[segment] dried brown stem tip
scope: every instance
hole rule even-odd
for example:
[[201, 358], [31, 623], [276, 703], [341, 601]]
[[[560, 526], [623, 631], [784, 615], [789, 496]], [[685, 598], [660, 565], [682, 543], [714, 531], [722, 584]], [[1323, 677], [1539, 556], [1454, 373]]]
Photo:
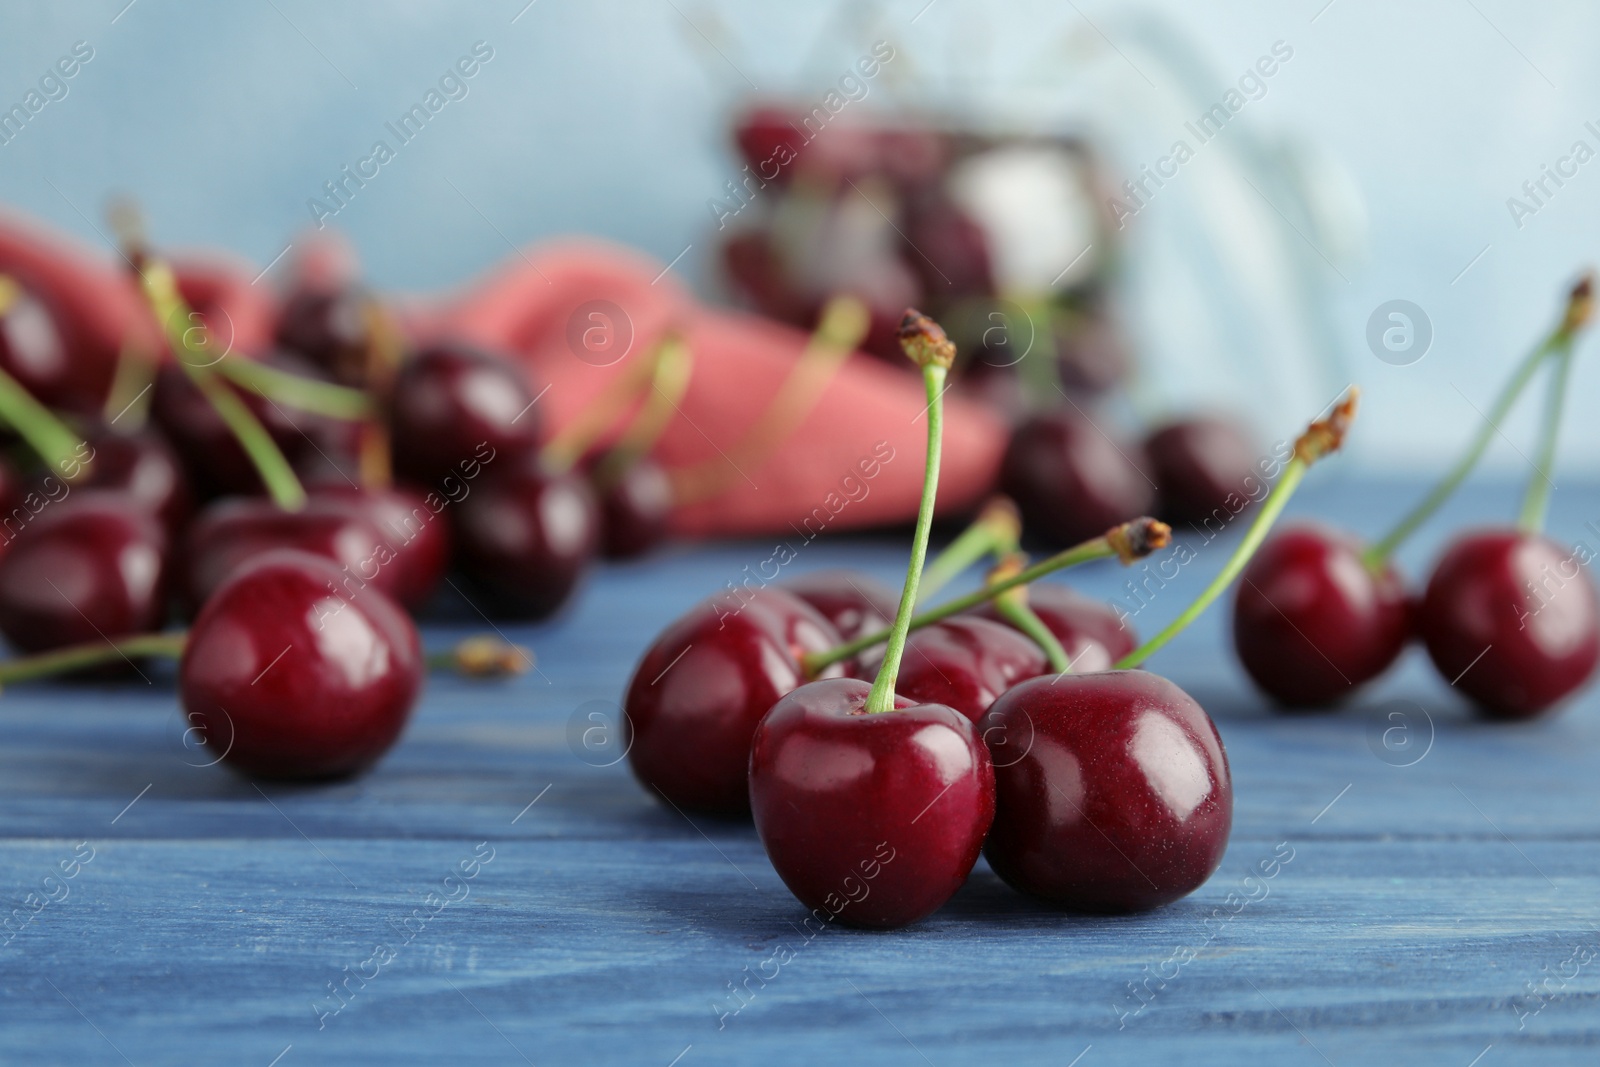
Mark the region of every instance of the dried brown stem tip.
[[1324, 456], [1339, 449], [1356, 414], [1360, 393], [1359, 386], [1351, 385], [1341, 400], [1337, 402], [1328, 416], [1312, 423], [1295, 443], [1295, 457], [1309, 466]]
[[1571, 290], [1562, 326], [1562, 331], [1569, 334], [1575, 333], [1587, 325], [1593, 316], [1594, 306], [1594, 272], [1590, 270], [1585, 272]]
[[[1019, 551], [1003, 555], [986, 576], [986, 585], [993, 585], [1015, 577], [1027, 568], [1027, 556]], [[996, 603], [1005, 602], [1019, 604], [1027, 604], [1027, 585], [1023, 584], [1001, 593], [993, 599]]]
[[454, 670], [463, 676], [477, 678], [495, 678], [526, 673], [533, 664], [533, 654], [529, 650], [492, 635], [478, 635], [464, 639], [455, 645], [447, 655]]
[[934, 320], [915, 309], [907, 308], [897, 332], [897, 337], [905, 354], [920, 367], [935, 365], [949, 369], [953, 364], [957, 350], [943, 330]]
[[1106, 541], [1114, 551], [1122, 564], [1128, 565], [1165, 547], [1170, 543], [1171, 529], [1169, 525], [1149, 517], [1140, 517], [1113, 528], [1104, 535]]

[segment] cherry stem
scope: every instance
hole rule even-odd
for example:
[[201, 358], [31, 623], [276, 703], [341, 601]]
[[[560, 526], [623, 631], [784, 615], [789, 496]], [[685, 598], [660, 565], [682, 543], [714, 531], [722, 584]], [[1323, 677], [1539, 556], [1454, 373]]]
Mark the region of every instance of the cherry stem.
[[1021, 529], [1020, 518], [1015, 505], [1007, 497], [996, 497], [987, 504], [978, 518], [936, 555], [923, 572], [919, 590], [919, 602], [926, 601], [969, 567], [991, 555], [1001, 555], [1015, 551], [1019, 542]]
[[62, 473], [70, 468], [83, 443], [79, 437], [46, 407], [38, 402], [21, 383], [4, 370], [0, 370], [0, 417], [15, 430], [52, 469]]
[[1560, 425], [1574, 357], [1573, 346], [1570, 339], [1554, 357], [1556, 361], [1549, 385], [1543, 422], [1539, 453], [1535, 463], [1535, 471], [1528, 484], [1518, 523], [1520, 529], [1531, 535], [1541, 533], [1544, 527], [1554, 484], [1550, 476], [1554, 466]]
[[187, 630], [174, 633], [146, 634], [66, 647], [34, 655], [0, 662], [0, 686], [74, 672], [108, 664], [150, 657], [179, 658], [183, 653], [187, 639]]
[[870, 313], [865, 304], [853, 296], [835, 296], [826, 303], [803, 354], [793, 365], [777, 392], [743, 437], [721, 456], [671, 471], [674, 499], [681, 503], [693, 503], [720, 495], [739, 477], [739, 471], [757, 471], [798, 428], [820, 400], [829, 383], [865, 337], [870, 327]]
[[1363, 553], [1363, 560], [1372, 571], [1380, 570], [1395, 550], [1446, 502], [1474, 468], [1499, 430], [1500, 424], [1548, 357], [1570, 348], [1576, 336], [1586, 324], [1592, 312], [1592, 279], [1587, 274], [1571, 290], [1562, 320], [1552, 332], [1523, 359], [1502, 388], [1474, 437], [1456, 463], [1416, 506], [1409, 512], [1382, 538]]
[[1238, 577], [1265, 539], [1312, 464], [1325, 455], [1339, 448], [1355, 413], [1360, 390], [1352, 386], [1327, 419], [1315, 421], [1297, 441], [1293, 457], [1258, 510], [1249, 528], [1222, 569], [1188, 607], [1162, 630], [1113, 665], [1114, 670], [1138, 668], [1155, 652], [1162, 648], [1204, 612]]
[[[909, 630], [915, 630], [969, 610], [1019, 586], [1026, 585], [1049, 574], [1101, 559], [1118, 558], [1126, 565], [1166, 546], [1170, 540], [1170, 526], [1148, 517], [1141, 517], [1114, 528], [1106, 534], [1069, 548], [1028, 567], [1016, 575], [990, 584], [978, 590], [916, 614], [910, 621]], [[848, 659], [887, 641], [893, 631], [886, 629], [842, 644], [831, 649], [802, 656], [802, 664], [807, 676], [813, 677], [832, 664]]]
[[688, 388], [693, 369], [693, 353], [683, 338], [673, 337], [663, 343], [657, 355], [648, 396], [631, 423], [595, 468], [595, 480], [603, 486], [616, 482], [628, 468], [649, 453], [679, 410], [679, 405]]
[[921, 366], [928, 403], [927, 413], [928, 427], [924, 479], [906, 577], [894, 622], [891, 627], [883, 660], [865, 704], [865, 711], [869, 713], [894, 711], [896, 682], [915, 607], [930, 534], [940, 470], [943, 423], [943, 395], [948, 369], [948, 363], [929, 361]]
[[576, 465], [594, 444], [646, 390], [664, 352], [672, 345], [678, 343], [675, 335], [669, 334], [658, 344], [650, 355], [637, 358], [608, 382], [585, 407], [544, 445], [540, 453], [542, 467], [553, 473], [563, 473]]
[[[141, 658], [182, 658], [189, 636], [188, 630], [167, 633], [145, 634], [65, 647], [29, 656], [0, 661], [0, 687], [67, 674]], [[430, 670], [447, 670], [469, 678], [491, 678], [525, 673], [534, 666], [535, 658], [531, 651], [495, 635], [482, 634], [464, 638], [447, 650], [428, 654], [425, 661]]]
[[216, 370], [235, 385], [262, 397], [308, 413], [349, 421], [357, 421], [371, 418], [374, 413], [373, 401], [364, 391], [294, 374], [247, 358], [220, 361], [215, 364]]
[[[995, 599], [994, 606], [1000, 616], [1035, 642], [1045, 654], [1052, 672], [1059, 674], [1070, 673], [1071, 661], [1060, 641], [1028, 603], [1027, 587], [1023, 586], [1012, 590]], [[994, 582], [1020, 573], [1026, 566], [1026, 557], [1019, 552], [1011, 552], [989, 573], [988, 582]]]
[[120, 432], [132, 433], [142, 428], [147, 421], [150, 404], [150, 395], [156, 378], [156, 363], [149, 354], [125, 342], [120, 351], [112, 382], [102, 412], [102, 420], [110, 427], [116, 428], [120, 422]]
[[168, 264], [148, 254], [134, 238], [129, 240], [128, 261], [136, 266], [142, 290], [179, 363], [231, 431], [255, 467], [274, 502], [284, 510], [300, 510], [308, 497], [283, 453], [256, 416], [216, 372], [215, 367], [226, 360], [228, 352], [216, 353], [207, 331], [191, 327], [198, 320], [179, 292], [175, 277]]

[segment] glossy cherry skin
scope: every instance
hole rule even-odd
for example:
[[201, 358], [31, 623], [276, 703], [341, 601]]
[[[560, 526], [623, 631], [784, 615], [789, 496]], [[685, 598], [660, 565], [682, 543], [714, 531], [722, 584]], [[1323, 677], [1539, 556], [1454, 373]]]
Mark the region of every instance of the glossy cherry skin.
[[280, 779], [331, 779], [356, 774], [375, 763], [399, 738], [423, 683], [424, 663], [416, 627], [396, 603], [372, 586], [353, 594], [344, 589], [341, 569], [326, 559], [291, 550], [276, 550], [252, 559], [220, 586], [193, 625], [180, 666], [180, 693], [190, 728], [236, 770], [253, 777]]
[[[916, 703], [948, 705], [975, 722], [982, 718], [996, 698], [1019, 681], [1046, 673], [1049, 664], [1042, 650], [1022, 633], [1001, 623], [976, 616], [957, 616], [913, 631], [907, 641], [896, 686], [896, 693]], [[862, 675], [872, 676], [881, 660], [880, 650]]]
[[340, 587], [354, 592], [370, 585], [393, 597], [402, 587], [397, 555], [366, 511], [349, 500], [314, 495], [300, 511], [285, 511], [264, 498], [226, 498], [204, 508], [187, 531], [181, 561], [181, 591], [190, 610], [196, 612], [233, 573], [255, 556], [273, 549], [293, 549], [333, 561], [341, 574]]
[[406, 608], [416, 610], [428, 601], [440, 583], [448, 566], [453, 542], [449, 522], [444, 513], [449, 501], [438, 493], [426, 492], [402, 485], [384, 488], [351, 486], [343, 483], [322, 485], [311, 490], [312, 496], [342, 501], [373, 522], [394, 554], [392, 595]]
[[356, 285], [329, 289], [303, 288], [291, 293], [280, 311], [275, 331], [277, 343], [299, 354], [331, 374], [338, 382], [357, 387], [365, 386], [369, 376], [368, 362], [372, 339], [372, 295]]
[[9, 550], [0, 559], [0, 629], [14, 648], [29, 653], [158, 629], [165, 617], [167, 536], [159, 521], [128, 495], [106, 491], [72, 490], [70, 494], [46, 505], [16, 536]]
[[1440, 675], [1468, 696], [1485, 716], [1500, 719], [1529, 719], [1545, 713], [1590, 681], [1600, 657], [1600, 605], [1584, 564], [1593, 555], [1586, 549], [1569, 550], [1545, 537], [1510, 529], [1491, 529], [1464, 535], [1448, 548], [1433, 571], [1418, 609], [1418, 630]]
[[[256, 469], [230, 429], [181, 367], [169, 365], [160, 371], [151, 397], [151, 418], [184, 461], [196, 493], [204, 499], [233, 494], [255, 494], [265, 491]], [[322, 452], [351, 453], [357, 425], [297, 411], [242, 390], [238, 393], [291, 463]], [[320, 377], [320, 372], [296, 357], [276, 352], [262, 361], [301, 376]]]
[[84, 374], [75, 367], [71, 348], [56, 320], [50, 304], [31, 290], [19, 287], [19, 292], [0, 316], [0, 369], [14, 377], [32, 396], [49, 405], [65, 404], [79, 409], [91, 407], [84, 401], [103, 389], [103, 383], [83, 381]]
[[899, 594], [868, 574], [847, 570], [822, 570], [783, 580], [780, 587], [816, 608], [835, 628], [845, 642], [887, 629], [897, 612]]
[[1154, 499], [1152, 484], [1128, 457], [1131, 446], [1115, 444], [1087, 418], [1068, 408], [1036, 416], [1015, 429], [1002, 462], [1001, 487], [1021, 508], [1026, 530], [1052, 544], [1066, 546], [1100, 536], [1113, 526], [1149, 512]]
[[538, 446], [541, 421], [522, 368], [490, 352], [460, 344], [436, 345], [418, 352], [402, 366], [394, 382], [389, 413], [394, 468], [398, 475], [418, 485], [436, 487], [461, 464], [486, 449], [509, 459], [534, 450]]
[[619, 472], [606, 477], [590, 475], [601, 513], [601, 552], [608, 559], [630, 559], [643, 555], [663, 542], [668, 534], [670, 518], [674, 502], [672, 484], [664, 468], [646, 455], [630, 463]]
[[1018, 891], [1072, 911], [1110, 913], [1143, 911], [1173, 902], [1201, 886], [1220, 864], [1231, 831], [1233, 792], [1225, 750], [1211, 719], [1190, 696], [1169, 680], [1139, 670], [1043, 676], [1020, 683], [997, 700], [980, 726], [994, 756], [997, 815], [984, 852], [994, 872]]
[[988, 751], [971, 719], [948, 707], [896, 698], [896, 710], [870, 715], [863, 709], [872, 684], [857, 678], [811, 682], [780, 698], [760, 723], [751, 745], [749, 792], [755, 824], [776, 871], [798, 899], [821, 918], [824, 913], [852, 926], [889, 929], [916, 922], [939, 908], [966, 882], [995, 815], [995, 779]]
[[[1138, 646], [1138, 635], [1110, 605], [1081, 595], [1065, 585], [1039, 581], [1028, 586], [1028, 605], [1062, 645], [1075, 673], [1093, 673], [1107, 670]], [[990, 602], [975, 610], [975, 614], [1005, 623]]]
[[472, 582], [483, 605], [498, 614], [536, 620], [551, 616], [571, 598], [596, 554], [601, 531], [598, 508], [586, 478], [574, 471], [552, 474], [544, 470], [537, 454], [501, 460], [453, 509], [458, 565]]
[[1233, 627], [1234, 648], [1245, 670], [1260, 689], [1286, 708], [1317, 708], [1332, 705], [1384, 672], [1402, 652], [1411, 634], [1410, 602], [1404, 583], [1391, 564], [1375, 575], [1361, 559], [1363, 546], [1348, 534], [1316, 525], [1294, 525], [1270, 537], [1242, 572], [1235, 596]]
[[178, 455], [164, 439], [150, 429], [124, 434], [103, 427], [85, 438], [93, 456], [85, 480], [75, 483], [85, 488], [108, 489], [124, 492], [140, 503], [162, 522], [170, 537], [176, 537], [192, 514], [194, 505], [187, 475]]
[[749, 810], [747, 780], [751, 739], [759, 722], [779, 698], [805, 681], [799, 657], [837, 645], [838, 632], [810, 605], [772, 586], [741, 594], [728, 593], [699, 604], [668, 627], [646, 651], [629, 684], [624, 705], [625, 745], [633, 772], [644, 785], [678, 808], [736, 816]]
[[1258, 453], [1246, 433], [1234, 422], [1218, 417], [1206, 416], [1170, 422], [1147, 437], [1143, 449], [1146, 465], [1159, 490], [1158, 516], [1171, 524], [1201, 524], [1212, 518], [1225, 524], [1249, 503], [1264, 496], [1266, 487], [1257, 470]]

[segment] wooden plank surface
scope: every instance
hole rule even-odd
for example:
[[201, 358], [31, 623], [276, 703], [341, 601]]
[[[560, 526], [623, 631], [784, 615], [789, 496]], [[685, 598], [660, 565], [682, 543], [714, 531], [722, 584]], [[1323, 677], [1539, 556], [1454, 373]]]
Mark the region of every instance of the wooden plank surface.
[[[327, 788], [255, 787], [185, 746], [168, 674], [145, 684], [20, 686], [0, 697], [0, 887], [12, 908], [32, 893], [53, 896], [0, 952], [0, 1062], [79, 1064], [674, 1064], [792, 1063], [955, 1064], [1470, 1064], [1600, 1063], [1600, 705], [1596, 690], [1551, 722], [1511, 727], [1476, 723], [1415, 649], [1393, 675], [1341, 714], [1295, 719], [1273, 716], [1245, 683], [1223, 638], [1227, 611], [1218, 607], [1151, 665], [1191, 691], [1220, 723], [1236, 780], [1236, 829], [1222, 870], [1193, 897], [1149, 916], [1093, 920], [1052, 914], [1011, 893], [982, 864], [963, 893], [931, 920], [901, 933], [808, 932], [748, 825], [684, 819], [647, 799], [611, 751], [581, 745], [590, 712], [610, 715], [638, 653], [667, 620], [772, 553], [769, 544], [676, 549], [640, 564], [602, 569], [569, 616], [552, 625], [506, 629], [539, 651], [540, 672], [503, 684], [434, 678], [405, 739], [371, 776]], [[1294, 506], [1373, 534], [1400, 510], [1415, 489], [1316, 479]], [[895, 540], [806, 545], [792, 570], [849, 564], [897, 582], [905, 547]], [[1417, 576], [1451, 524], [1513, 514], [1515, 491], [1477, 488], [1403, 556]], [[1137, 620], [1146, 632], [1176, 611], [1221, 563], [1232, 538], [1211, 543]], [[1563, 484], [1551, 529], [1600, 549], [1600, 491]], [[483, 625], [459, 603], [424, 631], [432, 646]], [[1128, 575], [1110, 566], [1075, 576], [1079, 586], [1111, 598]], [[1241, 882], [1254, 866], [1291, 851], [1264, 893]], [[1417, 747], [1386, 750], [1381, 733], [1406, 713]]]

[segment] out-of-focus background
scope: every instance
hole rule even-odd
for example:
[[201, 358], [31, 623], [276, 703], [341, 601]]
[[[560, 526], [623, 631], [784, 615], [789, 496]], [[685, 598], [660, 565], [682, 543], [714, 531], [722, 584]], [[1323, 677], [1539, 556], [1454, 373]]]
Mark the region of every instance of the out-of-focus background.
[[[102, 0], [7, 7], [0, 36], [0, 110], [22, 103], [63, 56], [93, 51], [72, 77], [45, 85], [49, 99], [0, 143], [0, 200], [101, 245], [105, 197], [116, 190], [137, 196], [164, 242], [223, 246], [266, 268], [314, 219], [309, 202], [358, 160], [465, 55], [491, 56], [328, 222], [349, 235], [379, 287], [425, 291], [462, 283], [529, 242], [564, 233], [598, 234], [647, 251], [709, 295], [719, 290], [717, 208], [742, 165], [729, 136], [730, 117], [757, 96], [819, 101], [881, 40], [894, 54], [847, 109], [864, 119], [926, 108], [961, 122], [1020, 133], [1063, 132], [1090, 137], [1112, 186], [1140, 176], [1182, 138], [1195, 154], [1134, 210], [1123, 235], [1125, 317], [1155, 406], [1226, 402], [1250, 412], [1263, 436], [1289, 433], [1348, 380], [1366, 387], [1368, 410], [1352, 448], [1357, 467], [1390, 472], [1442, 464], [1480, 415], [1508, 366], [1553, 319], [1563, 287], [1600, 249], [1600, 9], [1574, 1], [1529, 7], [1506, 0], [1170, 2], [977, 3], [970, 0], [774, 5], [748, 0], [503, 0], [465, 5], [436, 0], [337, 4], [268, 0], [224, 4]], [[1573, 475], [1600, 473], [1600, 423], [1583, 414], [1600, 398], [1600, 360], [1580, 359], [1560, 463]], [[1432, 337], [1425, 354], [1375, 355], [1368, 334], [1375, 310], [1397, 299], [1420, 308]], [[1507, 423], [1490, 462], [1525, 471], [1537, 404]], [[1274, 73], [1245, 82], [1224, 128], [1202, 143], [1187, 128], [1268, 56]]]

